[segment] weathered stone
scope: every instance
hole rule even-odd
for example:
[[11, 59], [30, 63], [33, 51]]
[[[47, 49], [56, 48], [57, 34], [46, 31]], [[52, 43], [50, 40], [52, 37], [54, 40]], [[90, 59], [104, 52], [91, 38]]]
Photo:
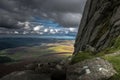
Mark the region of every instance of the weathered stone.
[[115, 73], [116, 75], [116, 72], [113, 68], [111, 64], [107, 61], [103, 59], [99, 58], [95, 58], [93, 59], [89, 59], [73, 65], [69, 66], [67, 70], [67, 80], [98, 80], [107, 79], [114, 75]]

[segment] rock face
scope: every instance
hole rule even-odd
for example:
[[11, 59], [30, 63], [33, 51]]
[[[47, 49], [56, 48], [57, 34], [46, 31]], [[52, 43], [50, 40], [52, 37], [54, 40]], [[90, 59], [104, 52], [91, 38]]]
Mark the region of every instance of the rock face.
[[120, 35], [120, 0], [87, 0], [83, 15], [80, 26], [78, 32], [75, 44], [75, 50], [74, 52], [75, 54], [79, 52], [80, 51], [84, 51], [86, 49], [87, 45], [91, 46], [94, 50], [95, 51], [99, 51], [104, 49], [111, 45], [111, 44], [113, 40], [114, 39]]
[[107, 79], [114, 75], [116, 72], [113, 68], [111, 64], [105, 60], [100, 58], [96, 58], [94, 59], [86, 60], [82, 62], [69, 66], [67, 70], [67, 80], [100, 80]]

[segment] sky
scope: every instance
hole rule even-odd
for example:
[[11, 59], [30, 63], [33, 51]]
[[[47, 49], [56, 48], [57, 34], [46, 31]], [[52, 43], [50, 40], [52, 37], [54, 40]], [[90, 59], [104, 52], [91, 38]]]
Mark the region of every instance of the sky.
[[[40, 30], [41, 26], [46, 27], [47, 26], [48, 30], [50, 26], [54, 27], [61, 27], [61, 26], [66, 29], [67, 28], [69, 28], [69, 30], [72, 30], [72, 28], [77, 28], [79, 25], [82, 15], [84, 7], [86, 0], [0, 0], [0, 33], [14, 30], [14, 33], [18, 33], [18, 31], [32, 31], [30, 30], [36, 31]], [[44, 28], [44, 29], [45, 30], [47, 28]]]

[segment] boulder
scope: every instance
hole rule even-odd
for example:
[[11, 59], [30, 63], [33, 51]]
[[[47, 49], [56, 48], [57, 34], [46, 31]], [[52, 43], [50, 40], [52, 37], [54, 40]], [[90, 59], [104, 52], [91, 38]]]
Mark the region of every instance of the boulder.
[[107, 61], [103, 59], [99, 58], [93, 58], [95, 59], [90, 59], [77, 63], [73, 65], [70, 65], [67, 70], [67, 80], [100, 80], [107, 79], [111, 77], [115, 74], [116, 74], [116, 71], [114, 70], [112, 65]]

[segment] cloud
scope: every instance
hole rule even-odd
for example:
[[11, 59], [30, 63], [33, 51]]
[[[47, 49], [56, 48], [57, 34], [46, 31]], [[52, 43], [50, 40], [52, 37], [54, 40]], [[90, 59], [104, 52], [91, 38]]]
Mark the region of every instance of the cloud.
[[80, 20], [82, 16], [80, 13], [63, 13], [59, 15], [59, 19], [56, 19], [60, 21], [57, 21], [66, 27], [68, 26], [69, 27], [75, 27], [79, 25], [80, 21]]
[[40, 17], [42, 17], [46, 19], [53, 20], [56, 22], [57, 22], [65, 27], [73, 27], [78, 26], [81, 18], [85, 2], [87, 1], [85, 0], [0, 0], [0, 27], [11, 28], [9, 29], [14, 28], [12, 29], [17, 28], [22, 28], [25, 26], [18, 25], [18, 22], [23, 22], [32, 20], [35, 16]]
[[41, 25], [34, 27], [33, 30], [36, 31], [41, 31], [39, 30], [45, 26], [39, 26]]

